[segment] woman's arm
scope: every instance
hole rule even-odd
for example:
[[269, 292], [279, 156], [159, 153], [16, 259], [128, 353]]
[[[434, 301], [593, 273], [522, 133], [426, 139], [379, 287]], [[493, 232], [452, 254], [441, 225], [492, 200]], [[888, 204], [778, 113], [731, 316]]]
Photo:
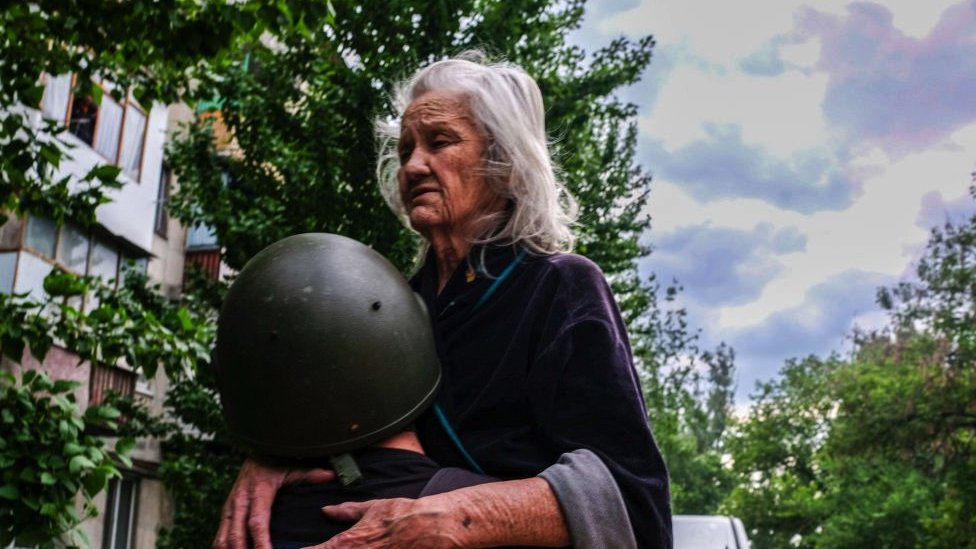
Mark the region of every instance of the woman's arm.
[[332, 471], [321, 469], [301, 469], [282, 467], [252, 457], [245, 459], [234, 485], [223, 506], [219, 529], [213, 543], [213, 549], [246, 549], [251, 546], [257, 549], [272, 549], [269, 530], [271, 510], [275, 495], [282, 486], [290, 484], [328, 482], [336, 477]]
[[392, 499], [343, 504], [324, 508], [325, 513], [335, 520], [358, 521], [353, 527], [315, 548], [324, 549], [356, 548], [366, 549], [420, 547], [434, 549], [475, 548], [517, 545], [560, 547], [570, 545], [569, 534], [557, 500], [548, 483], [540, 477], [479, 485], [417, 499]]

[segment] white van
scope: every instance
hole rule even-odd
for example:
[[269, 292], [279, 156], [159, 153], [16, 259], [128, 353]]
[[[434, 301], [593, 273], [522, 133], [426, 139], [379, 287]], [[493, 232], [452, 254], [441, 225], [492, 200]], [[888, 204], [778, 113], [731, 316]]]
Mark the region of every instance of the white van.
[[674, 515], [673, 523], [674, 549], [750, 549], [750, 544], [742, 521], [736, 517], [713, 515]]

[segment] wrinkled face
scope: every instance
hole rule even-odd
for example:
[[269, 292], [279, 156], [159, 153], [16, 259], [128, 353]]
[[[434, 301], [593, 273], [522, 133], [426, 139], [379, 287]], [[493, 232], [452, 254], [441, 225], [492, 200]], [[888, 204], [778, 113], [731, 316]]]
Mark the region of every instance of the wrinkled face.
[[428, 92], [414, 100], [403, 115], [399, 145], [400, 168], [398, 174], [400, 196], [413, 228], [429, 238], [433, 232], [443, 230], [454, 236], [471, 236], [472, 223], [484, 214], [503, 209], [506, 201], [489, 188], [484, 176], [484, 155], [486, 148], [486, 138], [475, 124], [464, 100], [456, 94], [441, 92]]

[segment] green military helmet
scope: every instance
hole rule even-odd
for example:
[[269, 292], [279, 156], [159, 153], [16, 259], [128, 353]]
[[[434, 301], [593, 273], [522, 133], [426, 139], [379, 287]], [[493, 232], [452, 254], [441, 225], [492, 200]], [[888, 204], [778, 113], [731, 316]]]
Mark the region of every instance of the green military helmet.
[[313, 233], [290, 236], [265, 248], [249, 261], [232, 284], [220, 313], [215, 358], [217, 381], [227, 423], [232, 433], [253, 450], [263, 454], [287, 457], [327, 456], [347, 452], [376, 443], [406, 428], [433, 400], [440, 381], [440, 369], [426, 307], [397, 270], [383, 256], [355, 240], [333, 234]]

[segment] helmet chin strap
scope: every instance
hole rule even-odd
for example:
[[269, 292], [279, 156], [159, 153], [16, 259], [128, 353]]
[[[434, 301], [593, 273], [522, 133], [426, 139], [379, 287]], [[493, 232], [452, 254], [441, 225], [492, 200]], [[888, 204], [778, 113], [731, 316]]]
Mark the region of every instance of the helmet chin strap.
[[344, 487], [354, 486], [362, 482], [363, 476], [352, 454], [348, 453], [341, 454], [333, 455], [329, 459], [333, 469]]

